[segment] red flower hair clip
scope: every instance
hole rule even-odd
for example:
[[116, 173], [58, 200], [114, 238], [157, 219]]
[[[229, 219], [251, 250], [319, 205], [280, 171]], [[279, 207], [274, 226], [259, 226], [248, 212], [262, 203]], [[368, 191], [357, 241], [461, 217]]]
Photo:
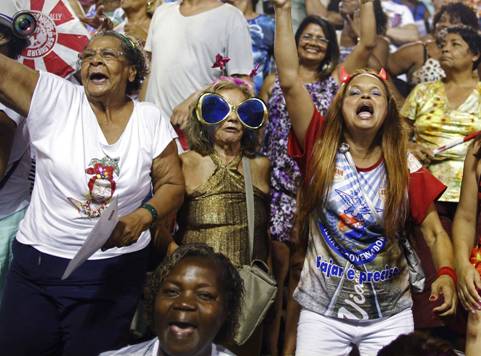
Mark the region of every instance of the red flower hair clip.
[[227, 63], [230, 61], [230, 58], [226, 56], [227, 57], [224, 57], [220, 54], [218, 53], [215, 58], [215, 62], [213, 64], [211, 68], [218, 68], [222, 71], [224, 71]]
[[249, 75], [250, 78], [252, 78], [256, 76], [260, 67], [261, 63], [259, 63], [255, 66], [256, 67], [252, 69]]

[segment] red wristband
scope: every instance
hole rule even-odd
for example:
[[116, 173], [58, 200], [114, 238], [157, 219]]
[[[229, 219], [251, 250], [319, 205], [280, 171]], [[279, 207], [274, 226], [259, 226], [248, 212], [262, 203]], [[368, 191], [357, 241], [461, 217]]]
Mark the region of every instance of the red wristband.
[[457, 283], [457, 276], [455, 271], [452, 267], [448, 266], [442, 266], [444, 267], [440, 267], [437, 273], [437, 277], [439, 277], [442, 275], [446, 275], [450, 277], [456, 285]]

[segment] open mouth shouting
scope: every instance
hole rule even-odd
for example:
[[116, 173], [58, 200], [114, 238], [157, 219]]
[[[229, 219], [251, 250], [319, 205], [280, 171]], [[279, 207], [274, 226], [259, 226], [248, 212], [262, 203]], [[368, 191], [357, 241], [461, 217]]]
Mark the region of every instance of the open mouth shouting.
[[101, 72], [90, 72], [88, 78], [90, 82], [96, 85], [101, 85], [106, 83], [109, 78], [107, 75]]
[[183, 339], [191, 337], [197, 329], [197, 327], [195, 323], [184, 321], [170, 321], [168, 324], [168, 331], [170, 335], [177, 339]]
[[371, 119], [373, 116], [374, 112], [374, 108], [372, 103], [368, 101], [362, 101], [357, 108], [356, 113], [356, 115], [360, 118], [364, 120]]

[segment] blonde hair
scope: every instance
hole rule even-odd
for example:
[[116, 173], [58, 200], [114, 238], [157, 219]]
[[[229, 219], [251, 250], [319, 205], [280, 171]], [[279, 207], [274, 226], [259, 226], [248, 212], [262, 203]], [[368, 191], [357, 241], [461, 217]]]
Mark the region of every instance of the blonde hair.
[[[204, 156], [213, 153], [214, 145], [209, 131], [209, 127], [203, 124], [197, 119], [195, 111], [197, 105], [197, 101], [190, 106], [189, 110], [191, 113], [189, 123], [186, 129], [186, 133], [191, 151], [195, 151]], [[199, 97], [205, 93], [219, 93], [226, 90], [238, 90], [244, 95], [246, 99], [250, 98], [254, 96], [249, 86], [237, 84], [229, 80], [221, 80], [209, 86], [200, 93]], [[241, 143], [241, 147], [244, 155], [250, 158], [255, 157], [258, 144], [258, 130], [253, 130], [245, 128]]]
[[342, 85], [327, 112], [325, 125], [321, 133], [322, 139], [318, 139], [314, 146], [310, 165], [307, 169], [306, 179], [301, 191], [299, 202], [299, 217], [303, 222], [311, 212], [320, 206], [324, 206], [333, 181], [336, 165], [336, 156], [339, 146], [343, 142], [344, 130], [345, 130], [342, 109], [343, 101], [348, 84], [354, 78], [363, 74], [373, 75], [382, 82], [386, 90], [388, 105], [386, 117], [376, 137], [377, 142], [381, 145], [387, 177], [387, 186], [384, 203], [384, 216], [383, 227], [388, 240], [394, 239], [399, 231], [403, 229], [408, 215], [408, 198], [407, 191], [409, 175], [407, 163], [407, 136], [406, 129], [399, 116], [396, 104], [385, 82], [374, 72], [367, 70], [359, 70], [354, 73], [347, 84]]

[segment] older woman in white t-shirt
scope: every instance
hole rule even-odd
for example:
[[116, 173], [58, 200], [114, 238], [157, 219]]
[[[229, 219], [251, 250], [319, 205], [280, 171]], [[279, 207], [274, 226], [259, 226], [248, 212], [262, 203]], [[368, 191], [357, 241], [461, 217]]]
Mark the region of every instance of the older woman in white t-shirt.
[[[146, 71], [145, 59], [139, 46], [129, 38], [114, 32], [105, 32], [93, 38], [80, 56], [83, 88], [48, 73], [34, 71], [0, 55], [0, 101], [25, 116], [37, 160], [35, 185], [30, 206], [20, 227], [13, 248], [13, 263], [7, 279], [4, 301], [0, 310], [0, 350], [7, 355], [63, 354], [88, 356], [121, 346], [126, 342], [130, 324], [142, 287], [150, 239], [149, 227], [157, 220], [176, 210], [183, 201], [184, 182], [174, 140], [175, 134], [168, 121], [161, 118], [159, 110], [152, 104], [133, 101], [129, 96], [139, 88]], [[118, 199], [119, 220], [105, 245], [76, 270], [66, 280], [60, 280], [66, 266], [83, 244], [105, 209], [114, 199]], [[145, 202], [153, 184], [154, 196]]]

